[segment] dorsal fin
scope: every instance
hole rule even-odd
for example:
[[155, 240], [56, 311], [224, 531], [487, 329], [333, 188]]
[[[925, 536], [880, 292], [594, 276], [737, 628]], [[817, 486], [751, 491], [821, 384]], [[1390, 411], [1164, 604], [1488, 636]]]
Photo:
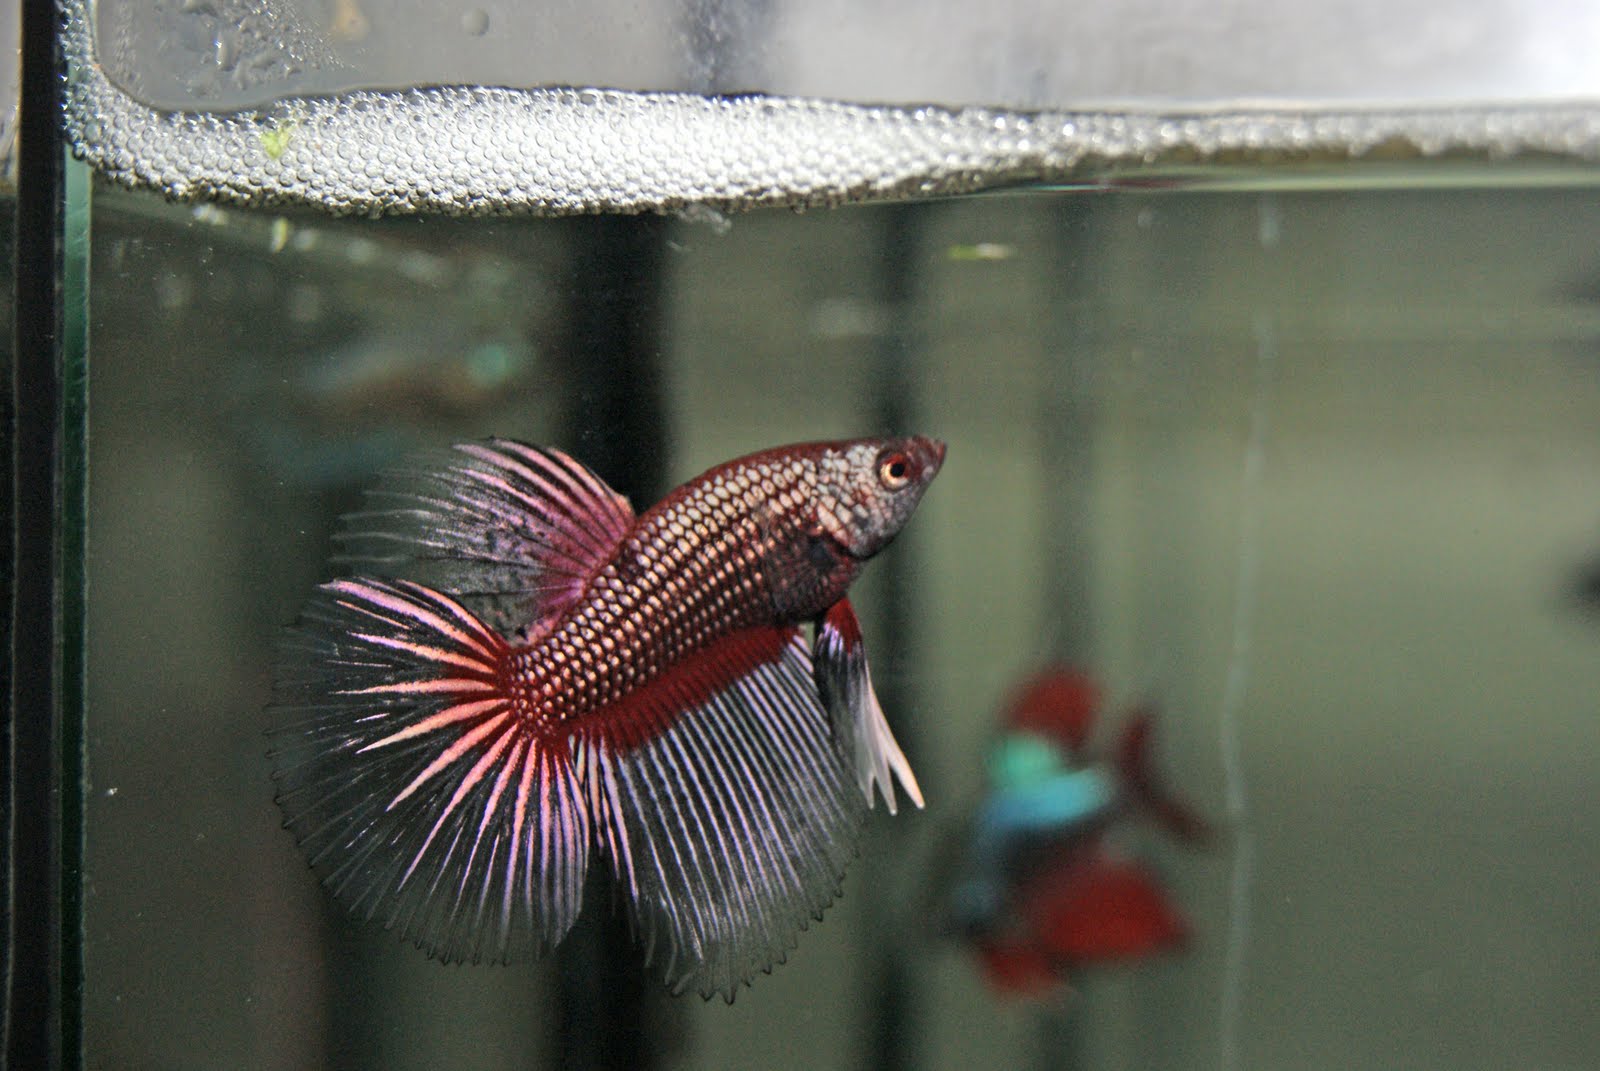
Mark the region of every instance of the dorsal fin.
[[613, 555], [635, 521], [630, 503], [584, 465], [561, 452], [500, 438], [420, 455], [412, 464], [390, 473], [370, 495], [373, 509], [346, 516], [340, 538], [348, 560], [364, 575], [396, 577], [419, 582], [453, 597], [504, 636], [531, 636], [576, 600], [588, 581]]

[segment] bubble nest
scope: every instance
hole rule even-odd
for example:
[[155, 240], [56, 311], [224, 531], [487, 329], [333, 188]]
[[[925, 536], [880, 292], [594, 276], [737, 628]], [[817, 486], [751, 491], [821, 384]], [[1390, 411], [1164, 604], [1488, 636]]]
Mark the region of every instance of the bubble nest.
[[63, 46], [71, 68], [65, 118], [74, 151], [113, 182], [164, 191], [169, 197], [253, 205], [303, 204], [340, 215], [536, 215], [660, 211], [696, 204], [725, 211], [772, 204], [800, 208], [860, 200], [948, 194], [1025, 181], [1055, 182], [1083, 179], [1087, 168], [1112, 169], [1245, 157], [1259, 162], [1356, 157], [1382, 145], [1385, 156], [1459, 154], [1494, 160], [1533, 152], [1600, 162], [1600, 113], [1581, 105], [1563, 106], [1193, 112], [1007, 112], [983, 108], [883, 107], [772, 97], [707, 98], [681, 93], [639, 93], [597, 88], [519, 90], [475, 87], [437, 87], [280, 101], [265, 109], [216, 114], [164, 113], [147, 108], [111, 84], [93, 58], [84, 0], [65, 0]]

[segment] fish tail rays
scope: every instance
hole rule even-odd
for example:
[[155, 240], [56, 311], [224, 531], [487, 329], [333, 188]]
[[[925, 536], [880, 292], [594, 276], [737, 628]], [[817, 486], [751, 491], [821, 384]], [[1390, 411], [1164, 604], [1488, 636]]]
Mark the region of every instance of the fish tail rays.
[[543, 951], [561, 939], [578, 913], [590, 842], [589, 821], [566, 740], [534, 731], [514, 707], [506, 641], [449, 597], [407, 580], [340, 580], [320, 587], [297, 626], [282, 643], [274, 705], [281, 728], [272, 734], [275, 775], [287, 824], [328, 886], [361, 915], [377, 918], [445, 961], [505, 960]]
[[[732, 1000], [743, 986], [784, 960], [802, 932], [838, 895], [845, 868], [856, 853], [866, 807], [837, 748], [812, 686], [810, 655], [793, 628], [730, 636], [679, 670], [679, 676], [646, 688], [635, 700], [641, 717], [659, 721], [649, 707], [672, 703], [669, 727], [630, 748], [588, 740], [578, 748], [583, 780], [590, 791], [602, 850], [627, 897], [636, 932], [670, 990]], [[686, 691], [696, 698], [681, 706]]]
[[355, 579], [322, 586], [283, 645], [274, 712], [285, 726], [272, 735], [280, 801], [290, 827], [327, 886], [359, 914], [381, 921], [445, 961], [502, 961], [542, 953], [561, 939], [578, 915], [591, 845], [606, 859], [624, 891], [636, 931], [671, 989], [726, 997], [785, 958], [800, 932], [830, 904], [856, 847], [866, 805], [813, 690], [810, 654], [794, 628], [737, 633], [631, 695], [604, 718], [571, 735], [536, 731], [517, 709], [510, 645], [448, 596], [407, 580]]

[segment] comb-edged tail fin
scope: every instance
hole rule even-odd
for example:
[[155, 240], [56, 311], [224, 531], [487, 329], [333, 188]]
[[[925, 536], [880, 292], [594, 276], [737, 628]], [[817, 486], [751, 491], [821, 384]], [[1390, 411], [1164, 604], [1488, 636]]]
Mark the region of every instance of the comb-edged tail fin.
[[857, 618], [847, 598], [835, 603], [817, 624], [813, 650], [815, 683], [832, 723], [853, 764], [858, 784], [870, 807], [875, 785], [881, 794], [891, 815], [898, 811], [893, 781], [897, 780], [917, 808], [924, 808], [924, 800], [911, 766], [892, 733], [874, 691]]
[[596, 836], [630, 902], [637, 934], [673, 992], [720, 993], [731, 1002], [739, 987], [783, 960], [803, 929], [836, 898], [845, 867], [854, 854], [865, 811], [812, 688], [810, 659], [794, 628], [748, 630], [724, 638], [627, 697], [610, 716], [578, 743], [580, 771], [597, 818]]
[[450, 597], [410, 581], [340, 580], [320, 588], [283, 644], [273, 706], [282, 726], [271, 733], [279, 801], [291, 829], [328, 887], [366, 918], [378, 918], [436, 956], [449, 961], [503, 960], [559, 942], [578, 914], [590, 841], [589, 820], [565, 739], [535, 733], [518, 713], [508, 685], [509, 645]]

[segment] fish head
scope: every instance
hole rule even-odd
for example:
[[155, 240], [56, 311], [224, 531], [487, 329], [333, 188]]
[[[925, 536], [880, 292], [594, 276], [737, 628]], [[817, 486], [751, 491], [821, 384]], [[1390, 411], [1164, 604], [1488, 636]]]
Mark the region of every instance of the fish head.
[[858, 561], [872, 557], [892, 541], [908, 521], [927, 488], [942, 466], [946, 450], [944, 442], [920, 436], [859, 440], [834, 447], [824, 456], [817, 496], [817, 524], [850, 557]]

